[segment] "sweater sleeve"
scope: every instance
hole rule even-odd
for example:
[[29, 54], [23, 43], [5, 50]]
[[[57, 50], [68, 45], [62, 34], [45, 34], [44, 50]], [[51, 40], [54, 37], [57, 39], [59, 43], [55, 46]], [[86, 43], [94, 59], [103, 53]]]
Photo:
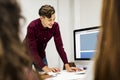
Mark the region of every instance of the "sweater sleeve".
[[64, 64], [68, 63], [66, 52], [64, 51], [63, 44], [60, 32], [59, 27], [59, 25], [57, 23], [54, 25], [55, 29], [54, 36], [54, 40], [56, 47], [57, 50]]
[[32, 25], [29, 25], [27, 31], [27, 37], [26, 35], [27, 40], [28, 48], [30, 51], [31, 57], [34, 63], [35, 64], [39, 67], [43, 68], [45, 65], [42, 60], [42, 59], [39, 55], [37, 47], [37, 45], [35, 37], [35, 31], [33, 27], [30, 26]]

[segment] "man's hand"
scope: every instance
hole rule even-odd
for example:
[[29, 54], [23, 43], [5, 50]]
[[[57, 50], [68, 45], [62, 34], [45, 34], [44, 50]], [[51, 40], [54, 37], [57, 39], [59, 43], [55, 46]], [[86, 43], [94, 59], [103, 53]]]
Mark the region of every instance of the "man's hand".
[[70, 67], [69, 64], [65, 64], [65, 69], [69, 72], [82, 71], [82, 69], [74, 67]]
[[45, 66], [41, 69], [45, 72], [60, 72], [60, 69], [58, 68], [50, 68], [47, 66]]

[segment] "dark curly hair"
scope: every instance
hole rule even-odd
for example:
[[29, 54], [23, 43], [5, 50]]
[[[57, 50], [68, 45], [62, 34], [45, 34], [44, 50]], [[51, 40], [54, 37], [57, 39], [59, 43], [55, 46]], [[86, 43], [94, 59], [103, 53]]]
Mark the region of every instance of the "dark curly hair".
[[17, 1], [18, 0], [0, 0], [0, 80], [24, 80], [23, 73], [23, 66], [28, 66], [26, 67], [30, 66], [31, 63], [29, 57], [25, 54], [25, 50], [22, 45], [19, 37], [19, 31], [20, 25], [19, 23], [21, 18], [22, 18], [21, 14], [21, 10], [19, 5]]

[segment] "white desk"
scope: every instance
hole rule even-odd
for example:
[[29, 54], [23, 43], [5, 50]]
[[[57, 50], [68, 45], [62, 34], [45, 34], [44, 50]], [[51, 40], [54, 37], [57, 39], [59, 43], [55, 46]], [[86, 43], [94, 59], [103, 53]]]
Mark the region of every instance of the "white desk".
[[44, 80], [83, 80], [81, 79], [85, 78], [85, 74], [80, 73], [82, 74], [75, 72], [68, 72], [64, 70], [59, 73], [54, 77], [48, 78]]

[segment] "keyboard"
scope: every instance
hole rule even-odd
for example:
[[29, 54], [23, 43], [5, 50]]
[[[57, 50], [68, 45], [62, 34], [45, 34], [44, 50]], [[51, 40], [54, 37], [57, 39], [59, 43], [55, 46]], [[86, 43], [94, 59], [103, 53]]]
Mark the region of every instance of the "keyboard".
[[85, 74], [86, 72], [86, 70], [81, 70], [83, 71], [76, 71], [75, 74]]
[[48, 72], [47, 74], [51, 76], [55, 76], [54, 77], [58, 75], [59, 74], [61, 73], [58, 72]]

